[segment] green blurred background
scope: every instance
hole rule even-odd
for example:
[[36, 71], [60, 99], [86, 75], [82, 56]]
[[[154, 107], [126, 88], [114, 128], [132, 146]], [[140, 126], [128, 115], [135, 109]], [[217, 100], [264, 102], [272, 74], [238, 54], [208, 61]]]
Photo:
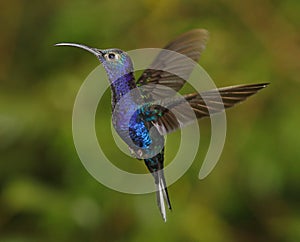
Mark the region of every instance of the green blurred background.
[[[51, 241], [206, 241], [210, 242], [249, 241], [300, 241], [299, 177], [300, 167], [299, 131], [300, 45], [300, 0], [252, 0], [241, 1], [235, 0], [178, 0], [78, 1], [54, 0], [36, 1], [12, 0], [0, 2], [1, 38], [0, 87], [0, 241], [12, 242]], [[157, 208], [154, 194], [138, 195], [123, 194], [106, 188], [91, 177], [80, 162], [73, 144], [71, 125], [73, 103], [79, 88], [85, 78], [99, 63], [92, 55], [76, 49], [52, 47], [54, 43], [65, 41], [84, 43], [99, 48], [117, 47], [126, 50], [149, 47], [161, 47], [178, 35], [194, 28], [207, 28], [210, 32], [210, 40], [200, 62], [218, 86], [260, 82], [271, 82], [270, 86], [241, 105], [227, 112], [228, 129], [226, 145], [217, 167], [205, 180], [198, 180], [197, 175], [208, 146], [210, 130], [209, 119], [199, 122], [201, 130], [201, 146], [194, 164], [183, 177], [169, 188], [174, 210], [168, 214], [168, 223], [163, 223]], [[110, 127], [110, 108], [97, 114], [97, 129], [99, 141], [104, 146], [107, 156], [120, 164], [131, 164], [126, 169], [146, 172], [143, 163], [130, 159], [117, 150], [110, 135], [110, 130], [102, 127]], [[167, 161], [176, 153], [179, 135], [175, 134], [167, 143]], [[102, 101], [109, 108], [110, 96], [108, 91]]]

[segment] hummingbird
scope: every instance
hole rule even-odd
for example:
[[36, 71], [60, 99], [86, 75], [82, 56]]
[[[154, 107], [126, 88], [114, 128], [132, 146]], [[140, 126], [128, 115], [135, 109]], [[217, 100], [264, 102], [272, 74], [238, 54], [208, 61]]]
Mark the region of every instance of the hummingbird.
[[[152, 63], [137, 80], [135, 79], [133, 62], [126, 52], [117, 48], [103, 49], [93, 48], [81, 43], [57, 43], [55, 46], [71, 46], [83, 49], [95, 55], [105, 69], [110, 85], [111, 92], [112, 120], [114, 128], [123, 141], [128, 145], [131, 153], [135, 158], [143, 160], [148, 170], [153, 176], [156, 189], [157, 204], [163, 220], [167, 221], [166, 208], [172, 209], [164, 174], [164, 152], [165, 136], [185, 126], [192, 119], [186, 109], [182, 104], [187, 102], [196, 120], [216, 113], [223, 112], [225, 108], [229, 108], [242, 101], [266, 87], [269, 83], [264, 83], [237, 85], [195, 93], [184, 94], [180, 99], [167, 90], [171, 89], [176, 93], [183, 87], [194, 67], [190, 64], [186, 65], [181, 59], [163, 51], [159, 53]], [[187, 58], [197, 63], [206, 46], [208, 38], [208, 31], [204, 29], [195, 29], [182, 34], [166, 45], [163, 49]], [[180, 75], [172, 73], [171, 70], [179, 70]], [[173, 113], [180, 112], [180, 118]], [[135, 90], [133, 95], [131, 90]]]

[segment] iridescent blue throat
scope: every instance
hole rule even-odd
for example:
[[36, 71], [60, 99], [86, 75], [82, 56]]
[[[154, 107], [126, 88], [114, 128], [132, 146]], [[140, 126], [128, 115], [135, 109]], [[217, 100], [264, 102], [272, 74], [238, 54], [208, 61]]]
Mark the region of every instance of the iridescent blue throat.
[[[110, 86], [111, 87], [112, 97], [112, 110], [114, 110], [115, 106], [121, 99], [124, 96], [131, 90], [136, 88], [135, 79], [133, 74], [132, 72], [127, 74], [126, 74], [123, 76], [112, 82]], [[134, 100], [132, 100], [132, 105], [134, 105]]]

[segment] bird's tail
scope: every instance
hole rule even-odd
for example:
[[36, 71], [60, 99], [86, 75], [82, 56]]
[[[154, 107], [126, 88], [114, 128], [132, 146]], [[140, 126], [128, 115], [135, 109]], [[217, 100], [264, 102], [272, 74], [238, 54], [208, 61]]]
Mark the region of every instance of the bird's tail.
[[156, 189], [157, 204], [159, 208], [161, 214], [164, 221], [166, 222], [166, 212], [165, 203], [171, 211], [171, 209], [172, 209], [169, 197], [165, 180], [163, 170], [159, 170], [152, 173], [155, 179]]
[[157, 204], [158, 206], [163, 219], [166, 223], [166, 205], [170, 210], [172, 209], [169, 197], [165, 180], [163, 167], [164, 157], [164, 149], [162, 149], [162, 151], [154, 157], [147, 159], [144, 160], [147, 167], [153, 176], [155, 181], [156, 188]]

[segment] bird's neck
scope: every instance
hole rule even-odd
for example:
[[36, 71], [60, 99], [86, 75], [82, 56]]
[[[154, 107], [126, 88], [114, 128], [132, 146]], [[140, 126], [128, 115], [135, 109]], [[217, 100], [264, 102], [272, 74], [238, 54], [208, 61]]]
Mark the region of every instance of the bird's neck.
[[114, 110], [116, 103], [119, 102], [124, 95], [128, 94], [129, 91], [135, 88], [136, 88], [135, 80], [134, 76], [132, 72], [131, 72], [124, 75], [111, 83], [112, 101], [112, 106], [113, 110]]

